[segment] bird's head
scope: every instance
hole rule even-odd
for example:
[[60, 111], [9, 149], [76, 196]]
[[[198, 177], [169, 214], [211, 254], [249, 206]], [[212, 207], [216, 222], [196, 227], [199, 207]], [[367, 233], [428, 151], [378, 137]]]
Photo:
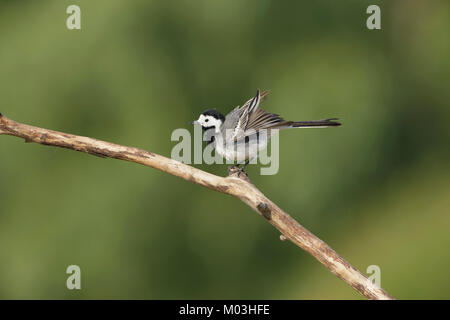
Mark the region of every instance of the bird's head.
[[198, 120], [194, 121], [193, 124], [197, 124], [201, 125], [203, 130], [206, 130], [214, 128], [218, 131], [225, 120], [225, 117], [218, 111], [214, 109], [209, 109], [205, 111], [199, 116]]

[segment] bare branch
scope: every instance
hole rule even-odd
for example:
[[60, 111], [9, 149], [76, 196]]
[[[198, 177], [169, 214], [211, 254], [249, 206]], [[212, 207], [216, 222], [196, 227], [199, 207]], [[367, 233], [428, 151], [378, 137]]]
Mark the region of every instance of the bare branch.
[[328, 269], [368, 299], [394, 299], [389, 294], [369, 280], [361, 273], [340, 256], [325, 243], [310, 232], [261, 193], [248, 179], [245, 175], [238, 176], [235, 172], [231, 172], [229, 176], [225, 178], [211, 174], [166, 157], [136, 148], [119, 145], [91, 138], [64, 133], [18, 123], [5, 117], [0, 114], [0, 134], [4, 134], [23, 138], [27, 142], [33, 142], [45, 145], [61, 147], [87, 153], [98, 156], [119, 159], [137, 163], [154, 168], [200, 185], [210, 189], [237, 197], [245, 203], [281, 232], [280, 240], [289, 240], [312, 255]]

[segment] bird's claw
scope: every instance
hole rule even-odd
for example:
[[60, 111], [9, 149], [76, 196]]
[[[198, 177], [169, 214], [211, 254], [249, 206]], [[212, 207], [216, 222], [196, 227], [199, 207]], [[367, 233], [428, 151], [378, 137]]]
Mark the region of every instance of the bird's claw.
[[235, 165], [233, 166], [228, 167], [228, 174], [231, 175], [236, 174], [237, 172], [237, 176], [239, 179], [241, 174], [242, 174], [246, 177], [247, 177], [247, 173], [245, 171], [243, 166], [242, 168], [236, 165]]

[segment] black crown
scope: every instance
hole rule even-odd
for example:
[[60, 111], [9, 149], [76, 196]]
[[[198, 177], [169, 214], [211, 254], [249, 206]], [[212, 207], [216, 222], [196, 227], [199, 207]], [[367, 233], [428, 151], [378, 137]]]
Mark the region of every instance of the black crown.
[[202, 114], [206, 116], [211, 116], [215, 118], [216, 119], [220, 119], [223, 123], [225, 120], [225, 116], [221, 113], [218, 111], [214, 109], [209, 109], [205, 111]]

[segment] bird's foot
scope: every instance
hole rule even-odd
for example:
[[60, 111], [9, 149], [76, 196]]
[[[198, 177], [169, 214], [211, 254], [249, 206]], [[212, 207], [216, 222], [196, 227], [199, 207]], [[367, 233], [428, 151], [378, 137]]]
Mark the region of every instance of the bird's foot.
[[[228, 175], [230, 176], [235, 175], [239, 178], [245, 179], [243, 180], [248, 180], [248, 178], [247, 174], [244, 169], [246, 168], [244, 167], [240, 167], [236, 165], [228, 167]], [[241, 178], [241, 173], [243, 175]]]
[[234, 165], [233, 166], [229, 166], [228, 169], [228, 175], [230, 176], [235, 174], [239, 172], [240, 170], [240, 168], [238, 166]]

